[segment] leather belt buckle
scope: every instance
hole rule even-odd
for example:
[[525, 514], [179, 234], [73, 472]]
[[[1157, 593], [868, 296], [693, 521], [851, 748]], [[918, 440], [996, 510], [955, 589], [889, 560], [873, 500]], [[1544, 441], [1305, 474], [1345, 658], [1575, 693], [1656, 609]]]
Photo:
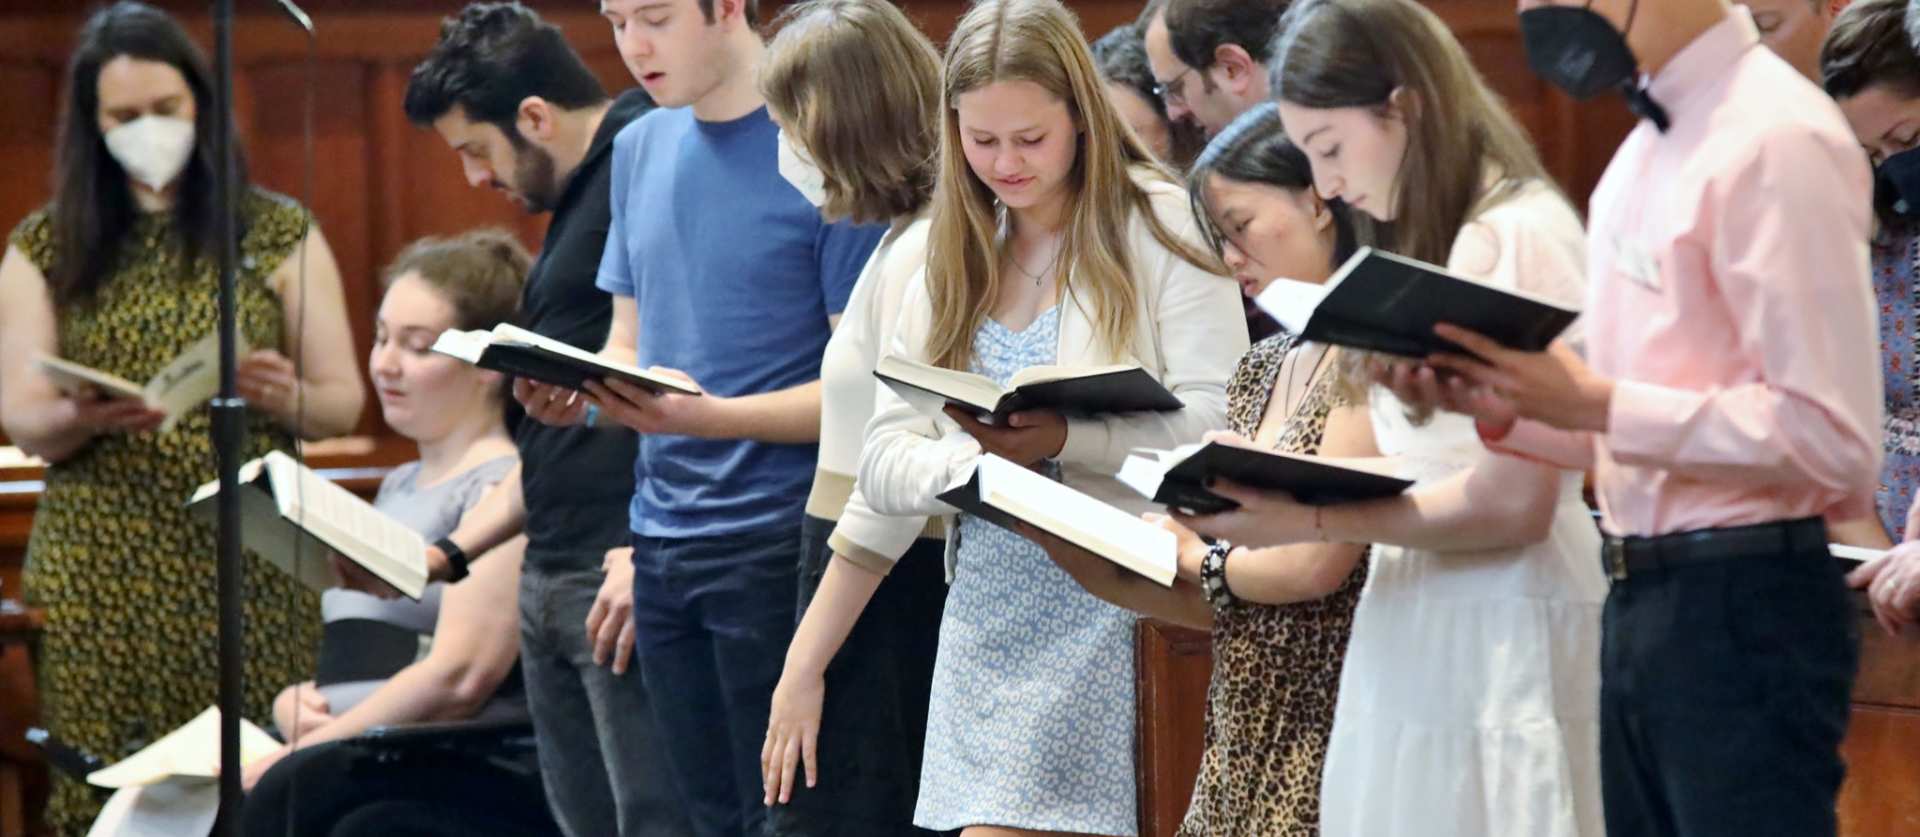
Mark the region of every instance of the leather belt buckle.
[[1626, 543], [1624, 539], [1610, 538], [1603, 542], [1603, 560], [1608, 576], [1615, 581], [1624, 581], [1628, 576]]

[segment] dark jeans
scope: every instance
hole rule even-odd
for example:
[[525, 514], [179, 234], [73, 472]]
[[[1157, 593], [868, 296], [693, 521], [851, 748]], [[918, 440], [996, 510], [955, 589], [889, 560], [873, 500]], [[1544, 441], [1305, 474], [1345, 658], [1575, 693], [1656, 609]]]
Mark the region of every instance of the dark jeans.
[[636, 655], [648, 683], [654, 684], [654, 714], [665, 734], [666, 752], [693, 826], [689, 833], [701, 837], [760, 837], [766, 828], [759, 758], [765, 736], [771, 700], [794, 629], [795, 560], [800, 533], [797, 526], [691, 540], [634, 537]]
[[520, 771], [466, 754], [419, 748], [396, 760], [376, 757], [376, 747], [349, 740], [321, 744], [294, 751], [266, 773], [243, 804], [240, 833], [252, 837], [440, 837], [462, 837], [476, 834], [555, 835], [559, 834], [543, 803], [541, 783], [531, 764], [518, 765]]
[[1845, 772], [1838, 750], [1845, 731], [1858, 650], [1857, 628], [1838, 564], [1820, 547], [1789, 554], [1753, 554], [1722, 561], [1635, 573], [1615, 583], [1605, 605], [1601, 694], [1603, 793], [1610, 837], [1747, 837], [1751, 835], [1830, 836], [1836, 834], [1836, 796]]
[[[769, 833], [781, 837], [929, 837], [934, 833], [911, 825], [918, 793], [931, 681], [947, 587], [944, 576], [943, 540], [919, 539], [882, 582], [825, 672], [825, 695], [817, 747], [818, 785], [807, 788], [798, 767], [791, 802], [769, 809]], [[808, 516], [803, 523], [799, 568], [799, 610], [804, 614], [833, 555], [826, 542], [834, 522]]]
[[592, 644], [585, 632], [585, 621], [604, 577], [598, 566], [571, 568], [528, 564], [523, 568], [520, 588], [521, 662], [548, 798], [565, 833], [573, 837], [681, 837], [690, 831], [679, 799], [671, 790], [672, 779], [662, 754], [648, 690], [636, 665], [619, 677], [592, 660]]

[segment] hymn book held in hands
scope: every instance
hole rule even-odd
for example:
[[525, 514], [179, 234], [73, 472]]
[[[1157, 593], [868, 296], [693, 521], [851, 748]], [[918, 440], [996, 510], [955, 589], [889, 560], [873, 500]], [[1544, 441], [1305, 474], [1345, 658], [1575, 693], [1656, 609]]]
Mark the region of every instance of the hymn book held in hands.
[[461, 331], [452, 329], [445, 330], [431, 347], [432, 351], [456, 358], [479, 367], [568, 389], [581, 390], [586, 381], [613, 378], [658, 394], [701, 395], [699, 388], [682, 380], [606, 359], [596, 354], [509, 324], [501, 324], [490, 330]]
[[1177, 572], [1177, 538], [1170, 531], [996, 455], [982, 455], [973, 471], [938, 496], [941, 500], [966, 513], [1015, 531], [1021, 521], [1165, 586], [1171, 586]]
[[1379, 498], [1399, 494], [1413, 483], [1392, 473], [1385, 458], [1335, 458], [1252, 449], [1215, 442], [1180, 446], [1171, 450], [1140, 449], [1129, 454], [1116, 478], [1153, 502], [1197, 514], [1214, 514], [1238, 508], [1238, 503], [1207, 489], [1207, 481], [1220, 478], [1254, 488], [1287, 492], [1300, 502], [1315, 505]]
[[[385, 514], [344, 487], [339, 486], [278, 450], [242, 465], [239, 474], [241, 505], [242, 539], [246, 547], [317, 592], [339, 585], [327, 556], [329, 551], [353, 561], [403, 594], [418, 601], [429, 581], [424, 540], [417, 532]], [[219, 482], [203, 484], [188, 502], [212, 519]]]
[[[171, 361], [142, 386], [117, 375], [44, 354], [35, 357], [34, 363], [61, 391], [70, 395], [90, 389], [105, 399], [136, 399], [167, 415], [159, 429], [164, 432], [173, 428], [184, 414], [216, 395], [219, 387], [219, 343], [215, 336], [209, 335], [190, 346]], [[243, 341], [236, 348], [236, 356], [242, 357], [250, 351]]]
[[1420, 359], [1439, 352], [1461, 352], [1460, 347], [1435, 335], [1434, 325], [1446, 323], [1477, 332], [1511, 349], [1540, 352], [1569, 327], [1578, 312], [1536, 295], [1492, 285], [1413, 259], [1363, 246], [1323, 285], [1278, 278], [1256, 297], [1255, 304], [1300, 339]]
[[1089, 367], [1034, 366], [1014, 374], [1005, 388], [978, 374], [938, 367], [894, 355], [881, 358], [873, 374], [923, 414], [937, 418], [950, 403], [991, 423], [1000, 424], [1012, 413], [1030, 409], [1047, 409], [1074, 415], [1180, 410], [1184, 404], [1137, 364]]

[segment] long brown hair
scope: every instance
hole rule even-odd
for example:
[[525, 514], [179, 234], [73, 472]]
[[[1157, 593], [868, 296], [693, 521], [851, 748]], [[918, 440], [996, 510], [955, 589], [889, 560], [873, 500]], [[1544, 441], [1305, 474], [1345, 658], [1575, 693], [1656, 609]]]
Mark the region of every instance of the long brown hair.
[[[98, 121], [98, 79], [104, 66], [120, 56], [169, 65], [180, 73], [195, 102], [195, 148], [178, 177], [171, 210], [175, 233], [190, 261], [214, 257], [220, 247], [216, 230], [214, 173], [218, 165], [212, 148], [217, 111], [207, 59], [178, 22], [165, 12], [144, 3], [124, 0], [94, 13], [82, 27], [66, 73], [66, 93], [57, 144], [50, 212], [55, 252], [47, 276], [55, 303], [66, 304], [87, 300], [105, 283], [139, 212], [124, 168], [108, 153]], [[231, 145], [234, 161], [230, 186], [236, 208], [249, 190], [244, 151], [237, 135]], [[241, 217], [234, 232], [236, 240], [245, 238], [245, 217]]]
[[1089, 315], [1109, 356], [1118, 358], [1134, 339], [1139, 301], [1128, 244], [1128, 223], [1137, 214], [1160, 243], [1185, 260], [1219, 275], [1225, 272], [1207, 252], [1175, 236], [1155, 214], [1145, 187], [1133, 177], [1175, 183], [1174, 178], [1131, 133], [1114, 109], [1074, 16], [1056, 0], [979, 0], [963, 15], [950, 39], [945, 59], [940, 168], [934, 196], [926, 274], [933, 312], [926, 353], [936, 365], [963, 370], [971, 363], [973, 336], [986, 318], [1003, 280], [995, 243], [999, 222], [992, 192], [972, 172], [964, 155], [954, 101], [960, 95], [1002, 81], [1028, 81], [1064, 100], [1079, 130], [1076, 159], [1066, 184], [1072, 191], [1061, 259], [1065, 293]]
[[926, 206], [932, 191], [940, 86], [940, 57], [931, 43], [896, 6], [886, 0], [807, 0], [783, 10], [776, 22], [782, 27], [767, 49], [758, 82], [771, 110], [823, 172], [827, 199], [821, 214], [830, 219], [848, 218], [859, 223], [880, 223], [915, 214]]
[[1374, 245], [1443, 266], [1460, 231], [1473, 217], [1510, 198], [1530, 181], [1551, 182], [1526, 134], [1471, 63], [1462, 47], [1436, 15], [1413, 0], [1300, 0], [1284, 16], [1270, 75], [1275, 95], [1284, 102], [1315, 109], [1362, 107], [1385, 113], [1398, 90], [1407, 127], [1407, 147], [1396, 179], [1394, 220], [1376, 230]]

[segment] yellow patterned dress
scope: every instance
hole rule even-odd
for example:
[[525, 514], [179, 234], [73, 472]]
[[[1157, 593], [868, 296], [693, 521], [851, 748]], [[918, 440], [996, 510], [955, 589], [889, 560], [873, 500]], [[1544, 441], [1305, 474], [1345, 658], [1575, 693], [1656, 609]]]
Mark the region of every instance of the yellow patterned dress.
[[[28, 547], [24, 583], [28, 599], [46, 610], [47, 619], [38, 661], [45, 722], [55, 734], [111, 763], [187, 721], [217, 701], [215, 535], [211, 526], [188, 515], [181, 505], [195, 487], [216, 477], [207, 409], [200, 406], [166, 433], [102, 435], [67, 459], [48, 468]], [[91, 299], [59, 307], [58, 350], [62, 357], [136, 381], [145, 381], [180, 352], [212, 331], [216, 322], [216, 277], [210, 256], [188, 263], [167, 213], [142, 214], [123, 243], [110, 275]], [[246, 715], [264, 723], [276, 690], [309, 675], [319, 634], [317, 597], [253, 555], [246, 556]], [[283, 307], [266, 280], [294, 251], [305, 230], [305, 212], [289, 199], [256, 189], [243, 201], [237, 310], [242, 331], [253, 347], [282, 347]], [[98, 809], [93, 791], [76, 781], [58, 779], [47, 817], [56, 835], [83, 835]], [[9, 240], [45, 273], [57, 259], [49, 216], [44, 209], [25, 218]], [[256, 412], [248, 415], [247, 457], [293, 446], [291, 435], [273, 419]]]

